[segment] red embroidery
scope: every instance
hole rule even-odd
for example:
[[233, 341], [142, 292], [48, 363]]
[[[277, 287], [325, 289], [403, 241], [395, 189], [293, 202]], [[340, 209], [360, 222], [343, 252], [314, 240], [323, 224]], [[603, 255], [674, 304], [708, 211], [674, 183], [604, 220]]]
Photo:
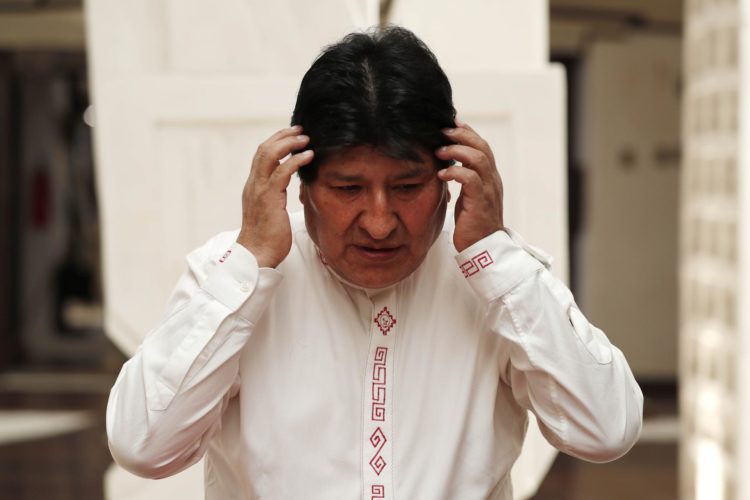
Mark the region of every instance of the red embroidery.
[[229, 256], [232, 252], [232, 250], [230, 249], [219, 259], [219, 263], [224, 263], [225, 261]]
[[397, 322], [395, 318], [391, 314], [385, 306], [378, 314], [374, 320], [375, 323], [377, 324], [383, 335], [386, 335]]
[[386, 498], [385, 497], [385, 489], [384, 485], [372, 485], [371, 488], [371, 500], [382, 499]]
[[375, 454], [369, 462], [369, 463], [378, 476], [379, 476], [387, 464], [386, 462], [380, 454], [387, 440], [380, 427], [377, 427], [370, 437], [370, 444], [376, 449]]
[[488, 251], [486, 250], [460, 265], [460, 269], [465, 277], [469, 277], [479, 272], [480, 270], [485, 268], [494, 263], [494, 261]]
[[371, 419], [374, 421], [384, 421], [386, 412], [385, 406], [386, 400], [386, 367], [387, 347], [377, 347], [375, 352], [373, 369], [372, 396], [372, 406]]

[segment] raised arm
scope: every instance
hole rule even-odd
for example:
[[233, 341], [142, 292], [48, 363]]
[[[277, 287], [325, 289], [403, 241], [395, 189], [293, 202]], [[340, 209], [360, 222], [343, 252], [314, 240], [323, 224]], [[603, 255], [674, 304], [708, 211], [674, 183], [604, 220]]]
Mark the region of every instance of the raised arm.
[[[240, 351], [251, 334], [255, 323], [267, 304], [282, 276], [273, 269], [258, 269], [254, 256], [242, 246], [232, 242], [231, 235], [222, 234], [188, 256], [188, 270], [180, 279], [171, 296], [164, 319], [158, 327], [149, 333], [133, 357], [125, 363], [110, 394], [107, 410], [107, 431], [110, 449], [116, 462], [133, 473], [144, 477], [159, 478], [174, 474], [195, 463], [203, 456], [212, 435], [219, 425], [222, 412], [238, 388], [238, 361]], [[218, 249], [223, 241], [223, 250]]]
[[457, 127], [443, 131], [455, 144], [440, 148], [435, 153], [438, 158], [462, 162], [439, 172], [440, 179], [461, 183], [461, 191], [455, 211], [454, 244], [458, 251], [457, 261], [467, 280], [487, 306], [487, 319], [491, 329], [507, 342], [508, 364], [504, 375], [518, 403], [534, 413], [546, 438], [561, 451], [592, 461], [607, 461], [621, 456], [636, 442], [642, 423], [642, 394], [622, 353], [612, 345], [600, 330], [588, 322], [575, 303], [571, 292], [546, 269], [544, 257], [503, 225], [503, 187], [490, 146], [469, 126], [457, 121]]
[[493, 234], [457, 255], [457, 260], [471, 286], [487, 305], [487, 321], [493, 332], [502, 337], [507, 346], [508, 362], [502, 380], [510, 385], [517, 403], [536, 414], [542, 432], [551, 444], [565, 453], [594, 462], [605, 462], [621, 457], [635, 444], [641, 430], [643, 397], [622, 352], [612, 345], [601, 330], [589, 323], [579, 309], [567, 287], [550, 273], [543, 264], [548, 263], [541, 252], [525, 244], [519, 236], [510, 230]]
[[239, 387], [238, 366], [240, 353], [281, 280], [281, 275], [273, 269], [289, 254], [292, 238], [286, 204], [286, 190], [293, 174], [312, 159], [311, 151], [291, 155], [285, 162], [279, 161], [308, 142], [298, 126], [279, 131], [258, 147], [242, 196], [243, 222], [239, 233], [222, 233], [188, 256], [188, 270], [180, 279], [171, 297], [163, 322], [148, 335], [133, 357], [123, 367], [110, 395], [107, 410], [107, 432], [112, 455], [120, 465], [138, 475], [155, 478], [172, 475], [198, 461], [203, 455], [214, 432], [219, 428], [223, 411]]

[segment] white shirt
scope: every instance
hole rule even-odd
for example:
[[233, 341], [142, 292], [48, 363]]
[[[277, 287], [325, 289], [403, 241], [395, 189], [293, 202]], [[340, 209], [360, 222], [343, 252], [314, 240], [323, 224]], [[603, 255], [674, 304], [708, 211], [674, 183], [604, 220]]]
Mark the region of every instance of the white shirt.
[[511, 499], [510, 469], [520, 452], [530, 410], [535, 414], [545, 438], [563, 452], [592, 461], [609, 461], [622, 455], [635, 443], [641, 429], [643, 396], [623, 356], [580, 312], [569, 290], [548, 271], [549, 259], [510, 230], [496, 232], [458, 254], [452, 244], [452, 228], [446, 227], [414, 274], [386, 289], [368, 290], [346, 283], [325, 265], [306, 231], [301, 213], [292, 216], [294, 242], [289, 256], [275, 269], [259, 268], [253, 255], [235, 241], [238, 231], [219, 234], [187, 256], [188, 269], [175, 287], [162, 324], [150, 332], [132, 359], [125, 363], [111, 393], [107, 410], [107, 428], [112, 455], [121, 466], [139, 475], [156, 478], [173, 475], [206, 456], [206, 499]]

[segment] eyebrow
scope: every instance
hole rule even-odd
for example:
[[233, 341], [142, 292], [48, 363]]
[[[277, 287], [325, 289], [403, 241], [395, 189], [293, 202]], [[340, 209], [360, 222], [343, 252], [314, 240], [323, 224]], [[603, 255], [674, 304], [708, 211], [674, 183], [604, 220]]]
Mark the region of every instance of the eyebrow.
[[[427, 173], [427, 169], [423, 166], [415, 165], [405, 170], [390, 179], [397, 181], [408, 179], [421, 176]], [[340, 182], [360, 182], [364, 180], [364, 175], [349, 174], [342, 172], [331, 172], [324, 175], [332, 180]]]
[[399, 174], [392, 179], [395, 180], [402, 180], [417, 177], [424, 175], [428, 173], [427, 169], [420, 165], [415, 165], [404, 171]]

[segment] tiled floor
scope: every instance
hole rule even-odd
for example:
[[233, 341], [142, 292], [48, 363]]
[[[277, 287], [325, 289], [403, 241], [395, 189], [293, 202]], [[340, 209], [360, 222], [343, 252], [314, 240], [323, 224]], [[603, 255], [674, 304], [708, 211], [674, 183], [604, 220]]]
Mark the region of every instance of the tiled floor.
[[[106, 389], [114, 380], [114, 374], [100, 374], [107, 383], [93, 384], [80, 390], [57, 391], [53, 394], [27, 388], [23, 391], [23, 384], [3, 384], [0, 377], [0, 409], [42, 409], [89, 410], [93, 416], [92, 425], [87, 429], [53, 437], [0, 445], [0, 500], [98, 500], [103, 498], [102, 475], [111, 462], [107, 448], [104, 427], [104, 411], [106, 404]], [[630, 453], [621, 459], [608, 464], [591, 464], [559, 454], [534, 500], [673, 500], [677, 498], [677, 479], [676, 472], [677, 444], [667, 439], [651, 439], [636, 445]], [[668, 393], [647, 399], [645, 414], [649, 417], [675, 414], [676, 408], [675, 397]]]

